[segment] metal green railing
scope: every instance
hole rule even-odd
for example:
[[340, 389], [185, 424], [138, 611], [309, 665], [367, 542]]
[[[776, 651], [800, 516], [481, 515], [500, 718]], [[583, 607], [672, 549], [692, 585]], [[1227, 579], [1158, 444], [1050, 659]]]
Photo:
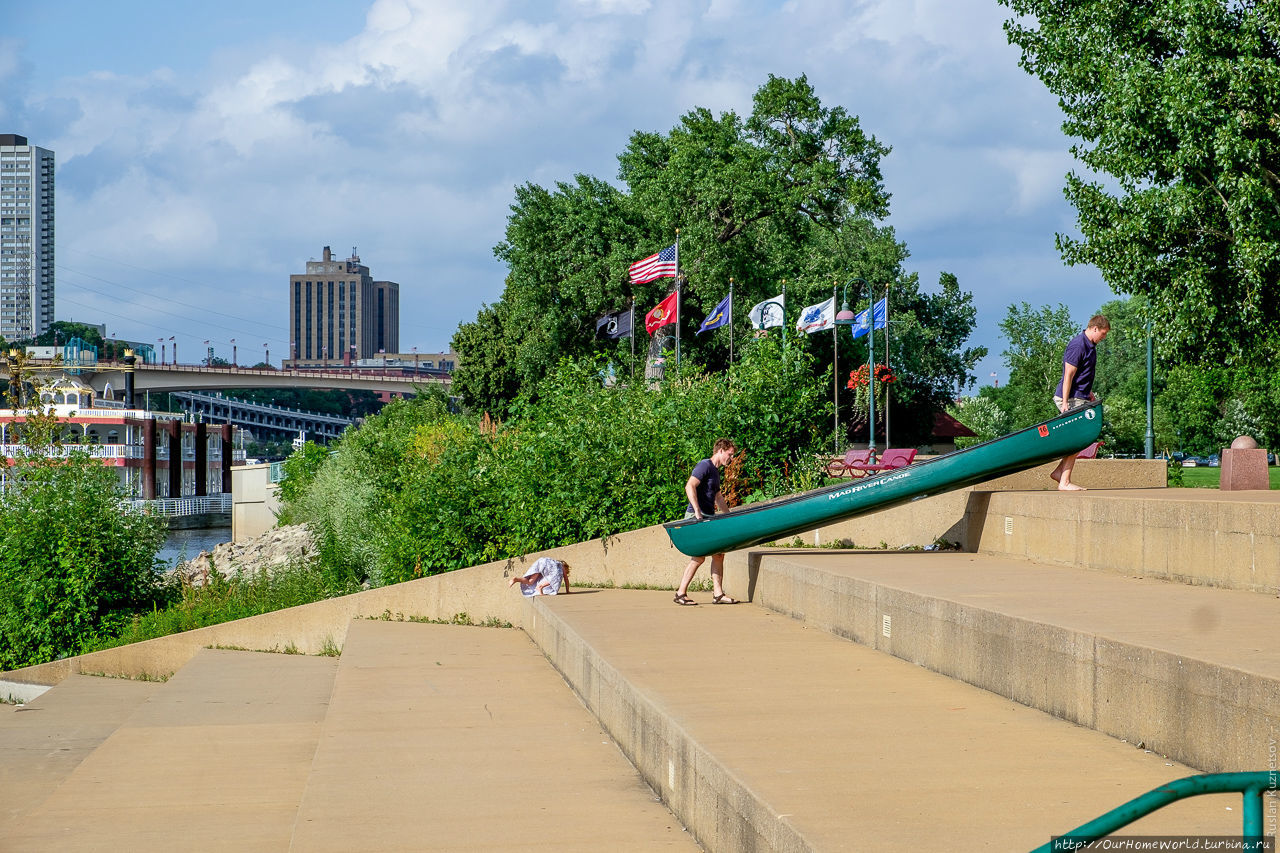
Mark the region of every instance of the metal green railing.
[[1263, 791], [1276, 789], [1276, 774], [1268, 771], [1197, 775], [1174, 780], [1148, 792], [1066, 833], [1035, 849], [1032, 853], [1051, 853], [1076, 850], [1089, 842], [1103, 838], [1123, 827], [1177, 800], [1205, 794], [1238, 792], [1243, 794], [1243, 845], [1240, 849], [1247, 851], [1263, 851]]

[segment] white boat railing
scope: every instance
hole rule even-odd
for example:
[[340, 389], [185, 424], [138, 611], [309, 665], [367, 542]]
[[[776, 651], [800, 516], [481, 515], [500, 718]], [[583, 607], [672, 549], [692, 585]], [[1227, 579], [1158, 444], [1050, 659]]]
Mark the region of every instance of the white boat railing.
[[232, 495], [223, 493], [212, 495], [157, 499], [152, 500], [138, 499], [125, 501], [128, 506], [162, 516], [184, 516], [214, 513], [228, 513], [232, 511]]
[[[115, 444], [64, 444], [59, 447], [46, 448], [40, 455], [47, 458], [66, 458], [74, 452], [86, 452], [94, 458], [119, 458], [138, 459], [143, 458], [143, 447], [135, 445]], [[7, 458], [14, 458], [21, 453], [30, 454], [30, 448], [20, 444], [0, 444], [0, 452]]]

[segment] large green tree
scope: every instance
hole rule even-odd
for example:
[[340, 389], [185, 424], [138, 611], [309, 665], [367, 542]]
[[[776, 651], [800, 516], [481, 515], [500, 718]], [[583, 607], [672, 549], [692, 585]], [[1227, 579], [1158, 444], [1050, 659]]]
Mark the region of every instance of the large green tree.
[[[717, 370], [727, 365], [731, 339], [739, 352], [749, 335], [747, 308], [786, 289], [790, 325], [800, 307], [824, 300], [855, 278], [893, 288], [895, 334], [893, 361], [905, 378], [894, 405], [927, 405], [943, 387], [954, 387], [982, 353], [959, 347], [974, 327], [971, 300], [957, 286], [926, 297], [902, 267], [909, 253], [891, 229], [877, 223], [889, 210], [878, 162], [890, 150], [863, 131], [857, 118], [841, 107], [824, 107], [805, 78], [789, 80], [771, 76], [755, 95], [750, 116], [693, 109], [668, 133], [636, 132], [619, 158], [621, 188], [586, 175], [548, 189], [531, 184], [518, 187], [504, 241], [494, 251], [509, 268], [503, 297], [457, 330], [453, 347], [463, 356], [453, 386], [469, 406], [509, 417], [522, 399], [536, 396], [541, 380], [560, 358], [605, 352], [622, 364], [630, 361], [633, 341], [595, 339], [596, 318], [635, 303], [637, 360], [645, 358], [651, 341], [643, 330], [643, 315], [672, 290], [671, 278], [632, 286], [627, 275], [630, 263], [671, 243], [679, 228], [682, 273], [681, 346], [685, 360]], [[734, 289], [733, 328], [695, 336], [696, 325], [727, 293], [732, 278]], [[813, 357], [812, 382], [833, 363], [833, 338], [830, 333], [813, 335], [803, 342]], [[843, 342], [836, 375], [844, 376], [864, 358]], [[857, 283], [849, 293], [854, 311], [868, 305], [866, 288]], [[852, 422], [844, 395], [841, 422]], [[901, 424], [929, 421], [904, 417]]]
[[1063, 352], [1068, 341], [1084, 327], [1072, 321], [1069, 309], [1060, 303], [1055, 309], [1045, 305], [1038, 309], [1025, 302], [1008, 307], [1006, 317], [999, 325], [1008, 345], [1002, 356], [1009, 371], [1009, 380], [999, 399], [1014, 428], [1024, 427], [1053, 416], [1056, 412], [1052, 402], [1054, 388], [1063, 375]]
[[1019, 16], [1005, 23], [1009, 39], [1022, 49], [1021, 65], [1055, 93], [1066, 116], [1064, 131], [1080, 140], [1071, 150], [1087, 171], [1067, 175], [1066, 195], [1078, 212], [1079, 237], [1059, 235], [1058, 246], [1069, 264], [1094, 264], [1116, 293], [1145, 295], [1150, 300], [1160, 353], [1170, 361], [1263, 363], [1274, 358], [1280, 338], [1280, 19], [1274, 0], [999, 0]]

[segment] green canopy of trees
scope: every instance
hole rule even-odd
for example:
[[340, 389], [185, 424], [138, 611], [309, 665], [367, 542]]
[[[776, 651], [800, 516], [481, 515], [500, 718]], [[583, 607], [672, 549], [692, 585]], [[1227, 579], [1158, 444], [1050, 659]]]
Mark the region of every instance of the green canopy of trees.
[[[681, 356], [717, 371], [729, 362], [729, 329], [693, 336], [697, 323], [734, 287], [733, 335], [739, 348], [749, 334], [748, 307], [779, 294], [785, 280], [790, 326], [800, 307], [822, 301], [857, 277], [891, 289], [894, 327], [892, 364], [904, 381], [895, 387], [894, 410], [940, 405], [956, 387], [972, 382], [969, 372], [986, 350], [962, 348], [974, 325], [972, 302], [953, 277], [944, 273], [941, 294], [921, 294], [915, 277], [902, 270], [908, 253], [890, 228], [876, 224], [888, 213], [889, 195], [882, 183], [879, 161], [890, 152], [843, 108], [823, 106], [804, 76], [791, 80], [771, 76], [755, 95], [750, 116], [693, 109], [668, 133], [636, 132], [619, 158], [621, 187], [584, 174], [550, 189], [529, 183], [517, 188], [504, 240], [494, 252], [510, 269], [501, 300], [482, 309], [474, 322], [461, 324], [452, 344], [462, 358], [452, 386], [470, 407], [509, 417], [523, 400], [535, 397], [541, 381], [559, 360], [606, 354], [629, 363], [633, 341], [596, 339], [596, 319], [635, 304], [637, 361], [647, 357], [650, 340], [643, 330], [643, 315], [673, 289], [671, 278], [632, 286], [628, 265], [674, 242], [678, 228], [683, 286]], [[813, 382], [833, 360], [831, 332], [804, 341], [814, 358]], [[866, 357], [844, 335], [837, 370], [841, 380]], [[859, 283], [849, 295], [854, 311], [868, 304], [868, 293]], [[932, 418], [898, 417], [901, 428], [932, 424]], [[858, 413], [845, 410], [841, 422], [857, 423]]]
[[1133, 3], [1110, 0], [999, 0], [1019, 16], [1005, 23], [1009, 39], [1022, 49], [1021, 65], [1055, 93], [1066, 116], [1065, 133], [1080, 140], [1071, 151], [1088, 171], [1067, 175], [1066, 195], [1077, 210], [1080, 236], [1058, 235], [1058, 245], [1067, 263], [1095, 265], [1115, 292], [1148, 298], [1160, 354], [1168, 363], [1267, 363], [1280, 351], [1280, 47], [1280, 18], [1274, 0], [1151, 0]]

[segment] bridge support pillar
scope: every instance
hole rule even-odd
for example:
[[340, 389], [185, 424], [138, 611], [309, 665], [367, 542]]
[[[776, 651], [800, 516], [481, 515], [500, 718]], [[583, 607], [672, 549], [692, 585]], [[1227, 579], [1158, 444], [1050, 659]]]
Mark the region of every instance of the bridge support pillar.
[[221, 492], [229, 495], [232, 491], [233, 427], [229, 422], [219, 427], [221, 439], [221, 468], [222, 472], [221, 483]]
[[168, 435], [169, 455], [168, 480], [169, 488], [168, 498], [177, 498], [182, 497], [183, 465], [182, 438], [182, 423], [172, 419], [164, 424], [164, 432]]
[[194, 450], [195, 466], [195, 495], [199, 497], [208, 495], [208, 436], [206, 423], [201, 419], [195, 424], [195, 446]]
[[156, 500], [156, 478], [157, 434], [156, 423], [155, 419], [147, 418], [142, 424], [143, 451], [142, 470], [142, 498], [148, 500]]

